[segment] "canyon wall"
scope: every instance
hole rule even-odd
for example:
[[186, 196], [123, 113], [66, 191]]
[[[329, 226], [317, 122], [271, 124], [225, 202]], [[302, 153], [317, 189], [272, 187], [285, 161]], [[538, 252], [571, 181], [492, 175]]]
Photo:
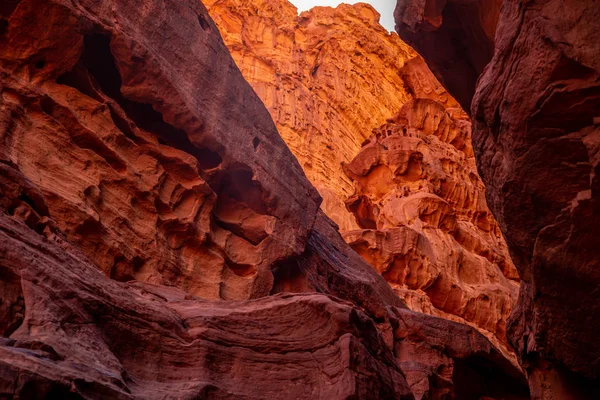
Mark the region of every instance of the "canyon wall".
[[0, 398], [78, 398], [156, 399], [173, 398], [385, 398], [412, 399], [456, 397], [529, 398], [523, 375], [491, 341], [470, 326], [409, 310], [385, 280], [343, 241], [334, 223], [318, 208], [322, 200], [279, 135], [267, 109], [239, 72], [205, 7], [199, 1], [125, 0], [96, 1], [24, 0], [1, 3], [0, 12]]
[[240, 70], [269, 110], [283, 139], [299, 161], [308, 178], [319, 191], [324, 200], [322, 208], [344, 231], [357, 228], [354, 218], [348, 213], [343, 203], [353, 192], [353, 185], [340, 166], [352, 160], [373, 128], [381, 125], [412, 97], [399, 72], [409, 60], [418, 56], [395, 35], [388, 32], [376, 22], [380, 16], [371, 6], [362, 3], [354, 6], [342, 4], [336, 8], [316, 7], [298, 16], [296, 7], [286, 0], [207, 0], [206, 4]]
[[[477, 70], [478, 82], [473, 98], [467, 98], [474, 121], [473, 139], [478, 165], [487, 188], [488, 202], [507, 240], [511, 254], [522, 279], [518, 304], [508, 324], [509, 337], [528, 375], [533, 398], [545, 399], [584, 399], [600, 397], [600, 347], [598, 343], [600, 328], [600, 270], [598, 246], [600, 236], [599, 175], [600, 46], [597, 39], [600, 17], [600, 4], [593, 1], [522, 1], [504, 0], [500, 13], [490, 13], [486, 23], [463, 13], [460, 19], [446, 7], [463, 8], [468, 5], [450, 1], [437, 10], [439, 18], [432, 25], [425, 16], [432, 3], [400, 0], [395, 13], [399, 34], [415, 44], [452, 93], [457, 77], [442, 68], [437, 57], [428, 57], [428, 48], [419, 46], [429, 39], [432, 46], [446, 44], [453, 48], [450, 52], [475, 51], [484, 42], [494, 50], [487, 66]], [[468, 40], [450, 42], [437, 40], [447, 27], [459, 26]], [[470, 35], [472, 25], [496, 33], [494, 42], [484, 35]]]
[[[325, 199], [321, 209], [339, 225], [345, 240], [390, 282], [411, 309], [474, 325], [497, 344], [509, 358], [514, 358], [506, 340], [506, 320], [517, 300], [519, 279], [497, 224], [486, 205], [484, 187], [477, 173], [471, 143], [470, 120], [435, 78], [423, 60], [394, 34], [388, 32], [378, 24], [379, 14], [365, 3], [314, 8], [297, 16], [296, 8], [286, 0], [210, 0], [207, 6], [242, 73], [268, 108], [283, 138], [299, 161], [307, 176]], [[416, 214], [405, 218], [402, 213]]]

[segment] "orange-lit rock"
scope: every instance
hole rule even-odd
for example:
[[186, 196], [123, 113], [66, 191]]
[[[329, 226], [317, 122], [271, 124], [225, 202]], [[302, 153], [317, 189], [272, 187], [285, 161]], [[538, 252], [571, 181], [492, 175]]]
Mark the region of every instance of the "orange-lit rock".
[[488, 209], [485, 200], [485, 189], [477, 173], [471, 145], [470, 123], [461, 109], [447, 109], [436, 101], [422, 98], [408, 102], [396, 116], [376, 130], [353, 161], [345, 166], [345, 171], [355, 183], [356, 192], [347, 202], [348, 209], [355, 214], [357, 223], [364, 229], [346, 232], [343, 236], [359, 254], [379, 271], [412, 309], [470, 323], [506, 344], [506, 321], [516, 301], [518, 289], [518, 275], [511, 261], [498, 226]]
[[[484, 187], [476, 171], [470, 135], [470, 121], [459, 105], [438, 82], [423, 60], [394, 34], [389, 34], [376, 21], [378, 16], [371, 6], [364, 4], [317, 7], [298, 16], [295, 7], [285, 0], [219, 1], [209, 0], [208, 7], [242, 73], [268, 108], [282, 136], [323, 198], [322, 210], [340, 226], [346, 240], [389, 281], [412, 309], [472, 324], [506, 345], [506, 320], [516, 300], [518, 276], [510, 258], [496, 222], [486, 206]], [[370, 133], [378, 127], [374, 137]], [[363, 147], [371, 139], [374, 143]]]
[[376, 22], [380, 15], [370, 6], [361, 2], [353, 6], [342, 4], [336, 8], [316, 7], [298, 16], [296, 8], [286, 0], [231, 0], [223, 1], [207, 0], [206, 4], [240, 70], [269, 110], [282, 137], [300, 163], [307, 176], [323, 197], [323, 210], [344, 230], [358, 228], [342, 203], [354, 192], [352, 183], [342, 170], [341, 164], [350, 162], [359, 151], [362, 143], [374, 128], [381, 125], [412, 97], [399, 70], [418, 55], [395, 35], [388, 32]]
[[[0, 151], [3, 158], [17, 164], [24, 175], [41, 190], [51, 215], [70, 240], [80, 245], [106, 274], [120, 281], [134, 279], [160, 284], [174, 284], [194, 295], [209, 299], [242, 299], [268, 294], [271, 288], [270, 265], [279, 260], [302, 252], [321, 199], [304, 177], [298, 164], [283, 144], [269, 115], [240, 74], [225, 49], [219, 53], [206, 44], [220, 39], [213, 23], [198, 23], [199, 16], [206, 15], [204, 8], [184, 11], [176, 18], [189, 20], [183, 33], [175, 23], [164, 34], [192, 36], [195, 42], [179, 41], [177, 50], [157, 37], [143, 43], [118, 30], [99, 25], [78, 27], [75, 16], [55, 2], [41, 4], [22, 1], [12, 15], [0, 49], [3, 71], [3, 104], [5, 140]], [[120, 5], [115, 12], [120, 25], [127, 29], [136, 17], [130, 6]], [[159, 54], [175, 52], [193, 54], [194, 60], [174, 58], [163, 68]], [[25, 30], [45, 40], [35, 41], [19, 33]], [[146, 10], [163, 13], [157, 4], [147, 4]], [[213, 85], [218, 81], [239, 82], [231, 87]], [[200, 92], [189, 82], [207, 87]], [[42, 13], [49, 16], [43, 24], [38, 18]], [[183, 85], [180, 76], [188, 77]]]

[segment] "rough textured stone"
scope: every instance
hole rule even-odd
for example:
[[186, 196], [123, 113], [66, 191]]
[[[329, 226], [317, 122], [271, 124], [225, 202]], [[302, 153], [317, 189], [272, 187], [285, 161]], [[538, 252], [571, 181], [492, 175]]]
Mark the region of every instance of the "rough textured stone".
[[[39, 188], [51, 214], [61, 229], [91, 257], [101, 269], [115, 279], [175, 284], [191, 293], [206, 298], [240, 299], [266, 295], [270, 290], [269, 267], [273, 262], [302, 252], [321, 199], [305, 178], [301, 169], [280, 138], [267, 111], [236, 68], [201, 3], [191, 8], [178, 4], [168, 11], [162, 2], [115, 2], [112, 11], [90, 1], [87, 11], [57, 2], [22, 1], [9, 17], [0, 45], [3, 145], [0, 151], [1, 158], [18, 164], [23, 174]], [[167, 19], [160, 35], [154, 34], [157, 20]]]
[[[495, 54], [479, 79], [472, 106], [474, 121], [473, 139], [479, 168], [487, 187], [488, 201], [508, 242], [511, 254], [522, 279], [519, 301], [508, 327], [508, 334], [528, 374], [533, 397], [543, 399], [598, 398], [600, 394], [600, 347], [597, 340], [600, 327], [600, 269], [598, 251], [600, 204], [598, 197], [600, 133], [598, 126], [600, 103], [600, 47], [597, 37], [600, 3], [592, 1], [522, 1], [504, 0], [496, 29]], [[399, 1], [397, 16], [400, 35], [407, 35], [401, 21], [407, 17], [401, 12], [410, 8], [415, 16], [420, 2]], [[466, 15], [457, 19], [445, 18], [444, 23], [451, 25], [461, 24], [466, 32], [479, 20], [465, 21]], [[454, 93], [452, 73], [438, 70], [450, 92]], [[470, 47], [471, 42], [453, 44], [456, 50]], [[424, 38], [432, 35], [423, 30], [415, 34]], [[435, 65], [436, 56], [427, 61]], [[474, 43], [486, 40], [482, 35]]]
[[[489, 188], [489, 201], [509, 241], [511, 253], [523, 279], [519, 306], [512, 318], [510, 335], [525, 365], [531, 369], [532, 389], [542, 397], [551, 396], [545, 391], [560, 393], [560, 386], [565, 385], [567, 393], [575, 393], [569, 386], [582, 386], [578, 380], [571, 377], [564, 367], [596, 382], [595, 396], [600, 395], [600, 345], [597, 340], [600, 329], [600, 262], [598, 246], [600, 235], [600, 131], [598, 124], [600, 105], [600, 45], [596, 37], [600, 19], [600, 4], [588, 1], [569, 2], [567, 10], [561, 1], [534, 1], [524, 5], [519, 2], [505, 1], [499, 24], [495, 56], [480, 79], [472, 110], [476, 119], [474, 140], [481, 170]], [[551, 382], [544, 382], [548, 375]]]
[[[489, 336], [497, 335], [506, 352], [505, 322], [516, 299], [518, 285], [502, 277], [502, 270], [509, 279], [518, 279], [499, 230], [485, 203], [483, 185], [477, 175], [470, 140], [470, 123], [458, 104], [438, 82], [420, 57], [378, 25], [376, 12], [367, 4], [341, 5], [337, 8], [317, 7], [298, 16], [293, 6], [285, 0], [251, 1], [209, 1], [209, 10], [243, 74], [268, 107], [284, 139], [298, 158], [308, 177], [318, 188], [324, 199], [322, 210], [338, 224], [346, 239], [364, 258], [388, 279], [411, 308], [465, 322], [464, 316]], [[418, 235], [400, 227], [412, 226], [414, 222], [394, 219], [397, 202], [389, 202], [391, 197], [403, 197], [423, 192], [435, 195], [424, 199], [411, 198], [409, 208], [421, 203], [424, 208], [437, 208], [441, 218], [459, 220], [441, 229], [428, 224]], [[389, 160], [378, 159], [371, 146], [363, 147], [371, 130], [385, 122], [382, 117], [398, 114], [401, 104], [403, 111], [374, 133], [385, 141], [402, 141], [402, 150], [390, 150]], [[358, 231], [359, 228], [376, 228], [378, 218], [365, 215], [373, 212], [382, 213], [384, 202], [390, 219], [376, 231]], [[417, 268], [412, 277], [404, 277], [401, 259]], [[421, 157], [419, 171], [406, 172], [414, 163], [411, 157]], [[403, 132], [400, 120], [410, 125], [412, 140]], [[363, 163], [371, 163], [367, 171], [347, 171]], [[427, 144], [415, 136], [427, 136]], [[395, 138], [382, 138], [392, 131]], [[424, 291], [436, 302], [433, 306]], [[383, 170], [390, 167], [391, 175]], [[451, 207], [442, 207], [448, 201]]]
[[447, 109], [438, 102], [428, 99], [417, 99], [406, 104], [395, 117], [376, 130], [353, 161], [345, 166], [345, 172], [355, 181], [356, 192], [347, 202], [348, 208], [353, 211], [362, 230], [345, 232], [344, 237], [355, 250], [381, 273], [411, 309], [470, 323], [501, 343], [505, 353], [510, 357], [506, 335], [506, 321], [516, 301], [518, 290], [518, 276], [498, 226], [488, 209], [485, 200], [485, 189], [477, 173], [471, 145], [470, 121], [461, 109]]
[[[279, 136], [266, 108], [241, 76], [203, 5], [198, 1], [126, 0], [97, 1], [25, 0], [0, 4], [0, 389], [0, 398], [157, 398], [380, 398], [419, 399], [436, 392], [461, 395], [465, 379], [479, 383], [476, 396], [493, 396], [497, 389], [487, 386], [488, 375], [469, 372], [487, 366], [517, 399], [524, 391], [518, 368], [501, 356], [501, 351], [471, 327], [409, 311], [383, 278], [344, 242], [333, 223], [318, 210], [320, 198]], [[419, 348], [431, 349], [427, 356], [410, 354]]]
[[[320, 214], [303, 253], [275, 270], [276, 285], [272, 296], [241, 302], [203, 300], [178, 288], [135, 281], [119, 282], [106, 276], [83, 253], [72, 245], [53, 220], [43, 215], [48, 207], [35, 194], [35, 187], [13, 165], [1, 164], [4, 169], [0, 181], [4, 201], [0, 215], [0, 294], [6, 307], [0, 307], [0, 321], [12, 321], [0, 339], [0, 393], [3, 397], [34, 398], [91, 398], [102, 397], [132, 399], [187, 398], [244, 398], [249, 399], [302, 397], [351, 398], [443, 398], [435, 393], [459, 393], [467, 387], [474, 387], [478, 395], [496, 394], [496, 386], [487, 386], [491, 372], [497, 382], [510, 382], [507, 388], [514, 398], [526, 398], [520, 370], [506, 360], [486, 338], [468, 326], [408, 311], [380, 276], [348, 247], [327, 218]], [[11, 212], [4, 204], [13, 204], [25, 212]], [[279, 287], [296, 294], [280, 293]]]
[[353, 5], [341, 4], [337, 8], [317, 7], [298, 16], [296, 8], [286, 0], [208, 0], [206, 4], [239, 68], [268, 108], [282, 137], [300, 163], [307, 176], [323, 197], [322, 209], [344, 230], [357, 229], [354, 219], [344, 207], [344, 200], [353, 193], [353, 184], [341, 169], [341, 164], [350, 162], [372, 130], [398, 111], [401, 106], [412, 98], [404, 76], [397, 72], [418, 55], [395, 34], [391, 34], [378, 23], [379, 15], [371, 6], [364, 3]]
[[0, 218], [0, 237], [3, 243], [0, 262], [10, 275], [2, 274], [1, 283], [5, 287], [7, 277], [18, 276], [25, 296], [26, 314], [21, 326], [7, 338], [0, 338], [0, 396], [16, 395], [20, 398], [67, 398], [94, 397], [154, 399], [169, 398], [313, 398], [318, 396], [339, 399], [351, 396], [381, 398], [413, 398], [393, 354], [384, 343], [371, 319], [350, 304], [321, 294], [283, 294], [248, 302], [206, 302], [177, 288], [136, 282], [120, 283], [106, 277], [81, 254], [56, 235], [49, 240], [2, 214]]

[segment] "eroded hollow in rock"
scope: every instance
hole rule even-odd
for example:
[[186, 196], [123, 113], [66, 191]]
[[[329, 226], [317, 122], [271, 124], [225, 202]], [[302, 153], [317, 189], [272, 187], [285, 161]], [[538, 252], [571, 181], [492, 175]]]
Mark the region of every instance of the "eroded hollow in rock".
[[[194, 156], [198, 162], [198, 167], [202, 170], [209, 170], [218, 167], [222, 162], [222, 157], [218, 152], [205, 147], [194, 145], [190, 140], [186, 132], [164, 121], [163, 115], [150, 104], [133, 101], [123, 96], [121, 92], [122, 80], [110, 48], [110, 35], [104, 34], [92, 34], [84, 36], [84, 49], [80, 62], [70, 71], [58, 78], [57, 83], [64, 84], [75, 88], [82, 93], [99, 101], [104, 102], [98, 91], [102, 91], [105, 95], [114, 100], [122, 109], [127, 117], [140, 128], [156, 136], [159, 142], [184, 151]], [[108, 104], [112, 116], [116, 126], [129, 138], [137, 142], [138, 140], [127, 122], [116, 112], [114, 105]]]
[[529, 399], [529, 391], [524, 381], [515, 377], [510, 376], [497, 368], [488, 361], [474, 356], [466, 359], [455, 359], [452, 377], [454, 384], [455, 395], [457, 399], [472, 400], [477, 400], [485, 398], [496, 398], [503, 399], [524, 400]]
[[262, 188], [253, 178], [252, 172], [246, 168], [240, 167], [230, 169], [216, 179], [212, 185], [217, 194], [217, 203], [214, 210], [215, 221], [220, 227], [229, 231], [255, 245], [259, 244], [270, 235], [270, 230], [275, 219], [269, 215], [269, 211], [265, 202]]

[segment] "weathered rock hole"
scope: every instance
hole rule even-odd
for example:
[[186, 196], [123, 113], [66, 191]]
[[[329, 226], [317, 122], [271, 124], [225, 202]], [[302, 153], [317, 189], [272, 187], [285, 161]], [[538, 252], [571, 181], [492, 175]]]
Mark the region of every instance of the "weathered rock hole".
[[83, 94], [99, 102], [104, 102], [104, 99], [100, 96], [88, 71], [80, 60], [71, 71], [66, 72], [57, 79], [58, 84], [66, 85], [76, 89]]
[[315, 290], [307, 284], [308, 280], [305, 272], [302, 267], [302, 259], [299, 257], [292, 257], [278, 262], [273, 265], [272, 270], [274, 281], [272, 289], [270, 294], [272, 295], [283, 292], [294, 293], [309, 292]]
[[270, 235], [275, 218], [269, 215], [262, 188], [259, 184], [252, 179], [252, 172], [246, 168], [238, 167], [228, 171], [214, 179], [211, 186], [217, 194], [217, 203], [213, 210], [213, 219], [216, 225], [234, 234], [255, 246], [259, 244]]
[[409, 161], [407, 169], [403, 177], [406, 181], [413, 182], [420, 180], [423, 172], [422, 163], [423, 155], [420, 153], [416, 153], [411, 155]]
[[504, 398], [529, 399], [529, 390], [524, 381], [508, 375], [499, 369], [494, 367], [492, 363], [480, 357], [470, 357], [466, 359], [455, 359], [452, 377], [454, 384], [455, 395], [457, 399]]
[[54, 102], [48, 96], [44, 96], [40, 101], [40, 106], [43, 112], [50, 116], [54, 117]]
[[91, 218], [89, 218], [75, 228], [75, 233], [83, 237], [95, 235], [102, 235], [105, 230], [101, 223]]
[[146, 261], [145, 260], [138, 256], [134, 256], [133, 261], [132, 259], [133, 269], [135, 271], [139, 271], [144, 265]]
[[9, 337], [23, 322], [25, 314], [25, 306], [21, 282], [21, 278], [7, 269], [0, 267], [0, 336], [5, 337]]
[[43, 69], [45, 66], [45, 60], [41, 59], [42, 60], [38, 60], [35, 64], [35, 68], [38, 69]]
[[245, 277], [251, 276], [255, 275], [257, 271], [257, 267], [255, 265], [241, 264], [237, 264], [227, 260], [227, 264], [228, 268], [238, 276]]
[[263, 190], [259, 183], [252, 179], [253, 175], [252, 171], [246, 168], [241, 167], [231, 169], [219, 180], [218, 185], [215, 189], [219, 197], [229, 197], [245, 205], [256, 213], [264, 215], [268, 215], [268, 210], [263, 197]]
[[257, 149], [260, 143], [260, 139], [257, 137], [256, 136], [253, 140], [253, 144], [254, 150], [258, 150]]
[[109, 277], [114, 280], [121, 282], [125, 282], [130, 281], [135, 279], [131, 273], [131, 264], [123, 255], [119, 255], [114, 258], [113, 264], [111, 268], [109, 273]]
[[366, 229], [377, 229], [376, 219], [377, 220], [376, 214], [378, 213], [377, 207], [372, 205], [368, 198], [364, 196], [357, 196], [354, 200], [350, 199], [346, 206], [348, 210], [353, 214], [357, 223], [361, 228]]
[[198, 21], [201, 27], [204, 31], [211, 32], [211, 27], [207, 20], [206, 19], [201, 13], [199, 16], [198, 14]]
[[20, 194], [19, 199], [23, 202], [29, 205], [38, 215], [43, 216], [49, 216], [49, 211], [47, 206], [43, 198], [35, 194], [35, 192], [31, 193], [31, 190], [29, 193], [23, 192]]
[[[151, 104], [140, 103], [125, 98], [121, 92], [122, 81], [110, 48], [110, 36], [102, 34], [93, 34], [84, 36], [84, 49], [81, 60], [84, 68], [91, 76], [86, 78], [86, 72], [75, 70], [59, 78], [61, 82], [68, 84], [83, 93], [98, 100], [93, 94], [95, 90], [94, 83], [96, 83], [104, 94], [116, 101], [123, 110], [126, 116], [140, 128], [152, 134], [158, 138], [159, 142], [184, 151], [192, 155], [197, 159], [199, 168], [206, 170], [218, 167], [222, 162], [222, 158], [219, 153], [208, 148], [193, 145], [184, 131], [164, 121], [162, 114], [154, 109]], [[125, 135], [134, 141], [138, 141], [129, 123], [115, 109], [111, 108], [111, 115], [115, 124]]]
[[41, 379], [39, 380], [32, 380], [25, 383], [21, 389], [18, 397], [26, 399], [41, 398], [51, 400], [77, 400], [83, 398], [79, 394], [72, 392], [69, 386], [65, 384], [53, 382]]

